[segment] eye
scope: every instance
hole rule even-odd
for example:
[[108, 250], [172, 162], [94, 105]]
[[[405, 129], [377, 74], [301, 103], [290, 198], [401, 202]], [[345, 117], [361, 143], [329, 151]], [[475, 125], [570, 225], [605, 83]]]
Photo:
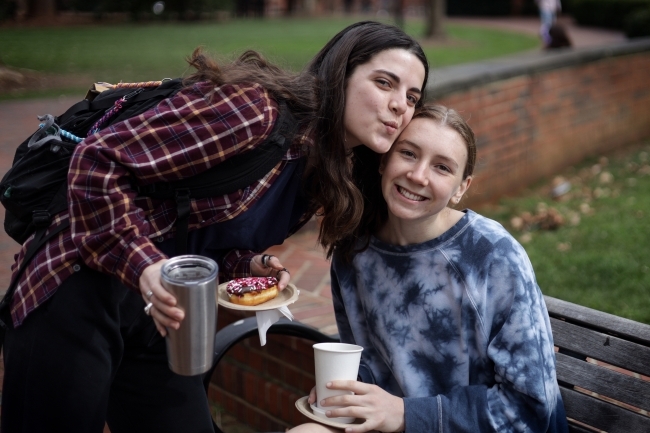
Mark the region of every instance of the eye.
[[407, 94], [407, 99], [412, 106], [414, 106], [418, 103], [419, 99], [416, 95], [410, 94], [408, 96]]
[[375, 80], [381, 87], [385, 87], [387, 88], [391, 87], [391, 82], [383, 78], [379, 78]]
[[410, 150], [406, 149], [402, 149], [401, 151], [400, 149], [400, 154], [408, 158], [414, 158], [416, 157], [414, 153]]
[[435, 165], [435, 169], [436, 168], [443, 171], [450, 173], [452, 173], [452, 170], [447, 166], [443, 164], [439, 164]]

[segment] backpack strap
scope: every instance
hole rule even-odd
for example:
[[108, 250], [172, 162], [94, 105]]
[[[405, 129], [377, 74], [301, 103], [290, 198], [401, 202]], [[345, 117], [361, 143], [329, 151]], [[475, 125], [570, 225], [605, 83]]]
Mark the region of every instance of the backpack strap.
[[297, 128], [297, 122], [284, 101], [280, 101], [278, 118], [269, 137], [257, 148], [237, 155], [195, 176], [171, 182], [161, 182], [147, 185], [135, 186], [139, 194], [153, 198], [164, 199], [175, 199], [177, 204], [176, 241], [176, 255], [184, 254], [187, 249], [187, 238], [190, 209], [190, 199], [199, 199], [223, 195], [247, 187], [264, 176], [279, 162], [289, 149]]
[[[85, 99], [76, 103], [58, 117], [58, 123], [62, 124], [84, 112], [93, 111], [107, 110], [114, 106], [115, 101], [123, 96], [133, 92], [132, 88], [125, 87], [105, 91], [105, 97], [99, 97], [92, 101]], [[130, 104], [145, 101], [151, 99], [157, 99], [162, 100], [172, 95], [182, 87], [182, 79], [176, 77], [176, 79], [165, 81], [156, 89], [140, 93], [129, 99]]]

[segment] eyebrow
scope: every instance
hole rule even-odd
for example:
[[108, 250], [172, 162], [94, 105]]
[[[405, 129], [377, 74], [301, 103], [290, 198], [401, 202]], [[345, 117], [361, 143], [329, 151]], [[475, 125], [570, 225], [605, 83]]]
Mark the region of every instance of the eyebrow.
[[[383, 73], [391, 77], [395, 82], [400, 83], [401, 81], [400, 77], [393, 73], [393, 72], [383, 69], [376, 69], [375, 72], [378, 72]], [[420, 89], [414, 87], [414, 88], [409, 89], [410, 91], [415, 92], [421, 95], [421, 93], [422, 93]]]

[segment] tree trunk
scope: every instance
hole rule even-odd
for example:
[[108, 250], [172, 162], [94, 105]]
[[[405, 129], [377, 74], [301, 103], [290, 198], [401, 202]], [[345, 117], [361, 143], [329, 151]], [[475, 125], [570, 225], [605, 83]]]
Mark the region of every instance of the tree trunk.
[[446, 13], [446, 7], [445, 0], [428, 0], [426, 4], [427, 6], [427, 20], [425, 32], [425, 37], [430, 38], [445, 38], [444, 21]]
[[55, 16], [56, 12], [56, 0], [27, 0], [27, 16], [30, 18], [49, 18]]
[[393, 0], [393, 9], [395, 22], [396, 26], [402, 29], [404, 29], [404, 0]]

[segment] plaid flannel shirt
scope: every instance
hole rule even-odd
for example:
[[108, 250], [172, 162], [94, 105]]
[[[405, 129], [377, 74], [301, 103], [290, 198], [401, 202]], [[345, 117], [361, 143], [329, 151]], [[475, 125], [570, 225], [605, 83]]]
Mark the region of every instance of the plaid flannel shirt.
[[[28, 314], [52, 296], [63, 281], [85, 264], [91, 268], [116, 277], [129, 287], [137, 290], [139, 278], [145, 268], [167, 257], [155, 247], [155, 242], [173, 237], [176, 209], [174, 201], [137, 197], [132, 185], [171, 181], [195, 175], [235, 155], [254, 148], [265, 140], [271, 132], [279, 109], [265, 89], [258, 85], [227, 85], [216, 87], [209, 83], [198, 83], [181, 91], [145, 113], [111, 126], [81, 142], [72, 157], [68, 180], [69, 210], [57, 215], [48, 230], [52, 230], [69, 219], [71, 227], [53, 238], [36, 254], [18, 283], [11, 307], [13, 326], [19, 326]], [[313, 143], [306, 134], [296, 138], [284, 158], [266, 176], [244, 189], [220, 197], [192, 200], [189, 229], [193, 230], [233, 218], [248, 209], [269, 189], [289, 160], [304, 157], [306, 148]], [[260, 252], [232, 250], [220, 265], [220, 280], [249, 275], [251, 257]], [[16, 255], [12, 270], [17, 272], [33, 235]], [[294, 231], [312, 216], [304, 214]]]

